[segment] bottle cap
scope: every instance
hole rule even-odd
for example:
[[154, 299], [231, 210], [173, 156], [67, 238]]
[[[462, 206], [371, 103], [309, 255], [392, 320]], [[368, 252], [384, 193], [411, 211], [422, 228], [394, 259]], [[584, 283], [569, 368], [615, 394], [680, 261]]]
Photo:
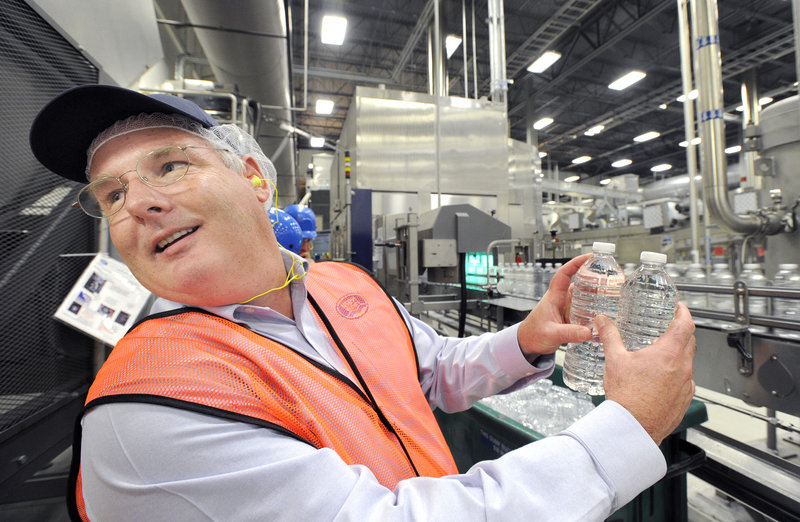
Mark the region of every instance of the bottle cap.
[[744, 269], [749, 269], [756, 270], [760, 268], [760, 265], [756, 263], [746, 263], [742, 265]]
[[661, 253], [646, 251], [642, 251], [640, 255], [640, 261], [644, 262], [653, 263], [665, 264], [667, 260], [667, 255]]
[[787, 263], [785, 264], [778, 264], [778, 268], [781, 270], [796, 270], [800, 265], [793, 263]]
[[596, 252], [613, 254], [615, 251], [615, 244], [613, 243], [598, 242], [594, 242], [592, 246], [592, 250]]

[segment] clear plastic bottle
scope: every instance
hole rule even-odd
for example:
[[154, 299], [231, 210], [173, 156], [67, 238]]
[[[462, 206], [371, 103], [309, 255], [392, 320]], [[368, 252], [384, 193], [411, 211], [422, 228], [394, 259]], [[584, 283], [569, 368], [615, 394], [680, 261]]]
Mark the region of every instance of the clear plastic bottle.
[[542, 292], [541, 296], [543, 296], [548, 290], [553, 276], [555, 272], [555, 269], [552, 263], [546, 263], [544, 267], [543, 274], [542, 288]]
[[[768, 285], [768, 281], [764, 273], [762, 265], [755, 263], [747, 263], [742, 266], [743, 269], [740, 275], [740, 279], [747, 285], [748, 289], [752, 287], [764, 287]], [[768, 297], [762, 297], [748, 296], [748, 309], [750, 314], [765, 315], [768, 309], [767, 304]], [[767, 328], [763, 326], [749, 326], [752, 333], [763, 333], [767, 331]]]
[[673, 319], [678, 301], [677, 289], [672, 279], [665, 271], [666, 255], [658, 253], [643, 251], [640, 256], [640, 263], [632, 275], [628, 277], [620, 292], [619, 310], [617, 325], [626, 348], [630, 351], [635, 351], [649, 345], [664, 333]]
[[524, 272], [523, 296], [527, 298], [533, 298], [534, 286], [534, 278], [533, 265], [530, 261], [524, 265]]
[[[736, 279], [730, 270], [727, 263], [713, 263], [711, 273], [709, 277], [709, 283], [715, 285], [720, 285], [732, 288]], [[734, 313], [733, 295], [727, 294], [713, 293], [709, 294], [709, 307], [713, 310]]]
[[[778, 264], [778, 270], [773, 279], [775, 286], [786, 289], [800, 290], [800, 265], [794, 263]], [[780, 319], [800, 323], [800, 299], [780, 298], [774, 300], [773, 314]], [[776, 329], [776, 333], [784, 337], [795, 339], [800, 339], [800, 331], [785, 329]]]
[[[593, 321], [596, 315], [603, 314], [615, 321], [620, 289], [625, 280], [625, 276], [613, 256], [615, 245], [611, 243], [594, 242], [593, 247], [593, 254], [579, 269], [573, 277], [573, 293], [570, 312], [570, 323], [593, 327]], [[571, 389], [593, 395], [602, 395], [605, 361], [602, 343], [597, 333], [593, 330], [593, 337], [584, 343], [571, 343], [567, 346], [563, 369], [564, 383]]]
[[500, 294], [507, 295], [509, 290], [509, 286], [510, 268], [509, 263], [503, 263], [503, 265], [499, 267], [498, 280], [496, 288]]
[[544, 278], [544, 269], [541, 262], [536, 262], [534, 266], [534, 299], [540, 299], [544, 294], [543, 284]]

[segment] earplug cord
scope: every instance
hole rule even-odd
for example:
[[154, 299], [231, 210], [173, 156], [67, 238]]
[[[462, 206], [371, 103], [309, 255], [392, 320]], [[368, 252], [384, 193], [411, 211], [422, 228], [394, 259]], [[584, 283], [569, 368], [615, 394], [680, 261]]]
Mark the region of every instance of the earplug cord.
[[[286, 288], [293, 281], [301, 279], [306, 275], [306, 272], [300, 273], [295, 273], [295, 266], [299, 263], [302, 267], [302, 262], [297, 260], [293, 255], [292, 257], [293, 262], [287, 274], [287, 278], [283, 285], [276, 287], [254, 296], [245, 301], [238, 303], [239, 304], [246, 304], [256, 299], [272, 292]], [[275, 196], [275, 208], [277, 208], [278, 196], [277, 186], [270, 180], [266, 178], [262, 178], [252, 177], [251, 182], [256, 186], [256, 181], [266, 181], [274, 188]], [[290, 252], [279, 244], [278, 243], [279, 248], [287, 252]], [[274, 230], [275, 223], [271, 223], [271, 226]]]

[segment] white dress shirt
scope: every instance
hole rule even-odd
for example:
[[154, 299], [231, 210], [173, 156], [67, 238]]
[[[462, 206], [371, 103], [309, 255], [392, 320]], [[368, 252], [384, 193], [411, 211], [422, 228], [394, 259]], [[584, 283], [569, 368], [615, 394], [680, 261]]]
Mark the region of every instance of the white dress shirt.
[[[478, 463], [466, 473], [438, 478], [418, 477], [400, 481], [393, 491], [381, 485], [366, 466], [345, 464], [332, 449], [320, 449], [270, 429], [170, 407], [141, 403], [113, 403], [91, 408], [82, 419], [81, 476], [87, 512], [91, 520], [127, 521], [156, 520], [368, 521], [415, 520], [449, 521], [488, 520], [584, 521], [602, 520], [661, 478], [667, 469], [663, 455], [647, 433], [622, 406], [608, 400], [563, 432], [507, 453], [499, 459]], [[522, 354], [516, 336], [518, 325], [497, 333], [461, 339], [443, 337], [399, 307], [415, 341], [419, 360], [421, 384], [431, 406], [449, 412], [464, 410], [484, 396], [511, 391], [553, 372], [554, 357], [539, 357], [532, 366]], [[294, 321], [268, 308], [243, 305], [205, 308], [209, 312], [231, 319], [349, 376], [349, 372], [313, 315], [302, 279], [291, 284]], [[153, 313], [181, 305], [159, 299]], [[289, 267], [293, 260], [285, 253], [284, 261]]]

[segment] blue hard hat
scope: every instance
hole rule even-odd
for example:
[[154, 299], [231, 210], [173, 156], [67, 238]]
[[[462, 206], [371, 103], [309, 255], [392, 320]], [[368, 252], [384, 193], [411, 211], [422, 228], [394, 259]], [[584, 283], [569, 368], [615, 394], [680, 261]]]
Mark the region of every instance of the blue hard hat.
[[304, 207], [294, 204], [286, 207], [285, 211], [297, 221], [302, 231], [302, 237], [312, 239], [317, 237], [316, 228], [316, 217], [314, 212], [308, 207]]
[[273, 227], [274, 234], [279, 244], [286, 249], [298, 255], [302, 244], [302, 231], [298, 222], [285, 211], [271, 207], [267, 212]]

